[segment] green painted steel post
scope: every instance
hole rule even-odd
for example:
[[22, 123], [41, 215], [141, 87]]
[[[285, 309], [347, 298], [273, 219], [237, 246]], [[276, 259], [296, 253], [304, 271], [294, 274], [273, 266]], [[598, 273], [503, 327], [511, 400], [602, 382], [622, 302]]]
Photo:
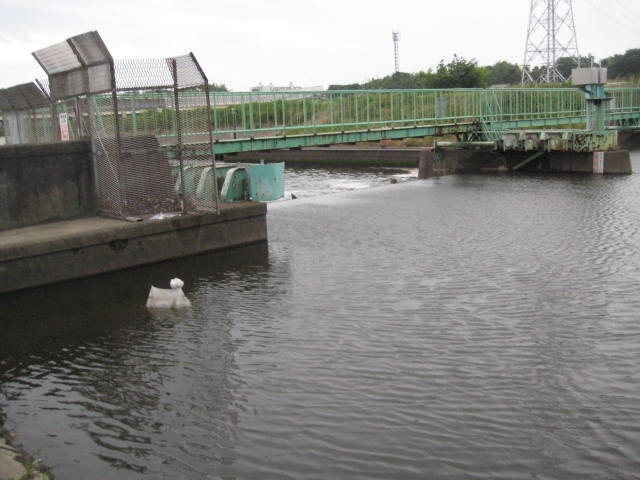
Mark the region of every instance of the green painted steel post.
[[334, 99], [333, 94], [329, 93], [329, 99], [330, 119], [330, 123], [333, 124], [335, 123], [334, 118]]
[[281, 94], [281, 101], [282, 113], [282, 117], [283, 135], [284, 135], [286, 131], [286, 110], [284, 96], [284, 94], [285, 93]]
[[353, 101], [354, 105], [353, 110], [354, 119], [354, 123], [359, 123], [360, 117], [358, 109], [358, 95], [357, 93], [353, 95]]
[[317, 133], [316, 121], [316, 114], [315, 116], [316, 107], [315, 109], [316, 104], [316, 100], [313, 95], [311, 99], [312, 114], [312, 118], [313, 132], [316, 133]]
[[[245, 106], [246, 108], [245, 95], [241, 95], [241, 105], [242, 109], [241, 113], [242, 125], [242, 129], [246, 131], [247, 130], [246, 115]], [[237, 131], [237, 127], [236, 125], [236, 129]]]
[[303, 125], [306, 126], [307, 124], [307, 116], [306, 99], [303, 94], [302, 100], [303, 108]]
[[366, 99], [367, 119], [367, 128], [369, 129], [371, 128], [370, 121], [371, 121], [370, 116], [370, 95], [368, 92], [366, 95]]
[[249, 130], [253, 130], [254, 125], [253, 110], [253, 105], [252, 96], [250, 93], [248, 97], [249, 101], [248, 103], [249, 117]]
[[417, 126], [417, 120], [418, 116], [417, 107], [417, 94], [416, 92], [412, 92], [413, 98], [413, 113], [414, 125]]
[[131, 100], [131, 101], [132, 123], [133, 135], [138, 135], [137, 122], [137, 114], [136, 110], [135, 93]]
[[278, 125], [277, 105], [277, 101], [275, 93], [272, 98], [273, 113], [274, 123], [274, 127], [277, 127]]

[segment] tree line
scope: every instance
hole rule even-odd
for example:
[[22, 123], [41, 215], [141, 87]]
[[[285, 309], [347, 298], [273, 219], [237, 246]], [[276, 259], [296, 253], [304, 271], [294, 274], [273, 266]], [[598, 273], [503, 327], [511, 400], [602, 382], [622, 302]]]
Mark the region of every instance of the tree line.
[[[475, 59], [470, 60], [454, 55], [453, 59], [447, 63], [441, 60], [435, 71], [431, 69], [414, 73], [397, 72], [381, 78], [373, 79], [361, 84], [357, 83], [337, 85], [330, 85], [329, 90], [390, 89], [470, 88], [483, 88], [493, 85], [515, 85], [520, 84], [522, 77], [522, 71], [519, 65], [505, 61], [500, 61], [490, 66], [479, 66]], [[639, 84], [640, 76], [640, 48], [627, 50], [624, 54], [618, 54], [601, 60], [600, 65], [608, 68], [608, 79], [613, 80], [624, 80]], [[572, 69], [578, 66], [575, 58], [567, 57], [557, 59], [556, 66], [559, 72], [567, 79], [570, 75]], [[580, 57], [580, 66], [594, 65], [594, 60], [592, 56]], [[536, 67], [530, 72], [533, 78], [537, 78], [542, 72], [542, 67]]]

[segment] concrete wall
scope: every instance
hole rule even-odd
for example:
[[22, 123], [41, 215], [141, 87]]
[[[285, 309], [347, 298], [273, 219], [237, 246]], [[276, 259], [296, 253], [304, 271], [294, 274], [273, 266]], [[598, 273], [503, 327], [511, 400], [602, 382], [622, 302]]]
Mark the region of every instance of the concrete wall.
[[[498, 152], [466, 149], [444, 148], [441, 152], [441, 163], [436, 162], [433, 152], [426, 152], [421, 158], [418, 178], [427, 178], [436, 174], [493, 172], [500, 171], [508, 171], [518, 164], [531, 156], [534, 152]], [[565, 152], [548, 152], [520, 168], [519, 171], [547, 173], [593, 173], [593, 153]], [[604, 155], [604, 174], [628, 174], [632, 173], [629, 151], [624, 150], [606, 151]]]
[[0, 294], [31, 287], [63, 281], [201, 253], [267, 241], [266, 203], [238, 202], [233, 204], [224, 204], [219, 215], [211, 214], [199, 214], [187, 215], [159, 221], [146, 221], [135, 223], [103, 217], [83, 218], [46, 226], [37, 226], [13, 231], [13, 238], [0, 238]]
[[[546, 172], [573, 173], [593, 173], [593, 153], [581, 153], [575, 152], [569, 153], [553, 152], [541, 158], [539, 171]], [[606, 151], [604, 157], [604, 174], [632, 174], [629, 152], [621, 150], [618, 151]]]
[[0, 148], [0, 230], [27, 226], [50, 221], [69, 219], [95, 214], [96, 207], [90, 145], [86, 142], [68, 142], [55, 144], [4, 146]]
[[629, 150], [636, 149], [640, 149], [640, 132], [636, 131], [622, 131], [618, 133], [618, 144], [621, 149], [625, 149]]
[[431, 177], [435, 175], [446, 175], [458, 173], [462, 173], [481, 172], [489, 164], [494, 163], [494, 159], [491, 157], [490, 152], [474, 150], [451, 148], [443, 148], [439, 150], [441, 156], [437, 159], [432, 149], [425, 149], [421, 152], [418, 173], [418, 178], [422, 179]]

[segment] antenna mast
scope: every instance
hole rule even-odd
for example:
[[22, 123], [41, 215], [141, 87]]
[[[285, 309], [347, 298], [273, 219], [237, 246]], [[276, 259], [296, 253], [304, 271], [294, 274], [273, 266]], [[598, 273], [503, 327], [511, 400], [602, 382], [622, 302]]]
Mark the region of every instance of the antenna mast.
[[[524, 59], [522, 67], [522, 83], [557, 83], [567, 80], [557, 69], [557, 62], [559, 58], [566, 57], [573, 58], [579, 67], [579, 55], [571, 0], [531, 0], [528, 28]], [[540, 71], [534, 75], [533, 67], [540, 67]]]
[[395, 68], [395, 72], [398, 73], [399, 71], [399, 56], [398, 43], [400, 38], [398, 30], [393, 30], [392, 33], [392, 39], [394, 43], [394, 48]]

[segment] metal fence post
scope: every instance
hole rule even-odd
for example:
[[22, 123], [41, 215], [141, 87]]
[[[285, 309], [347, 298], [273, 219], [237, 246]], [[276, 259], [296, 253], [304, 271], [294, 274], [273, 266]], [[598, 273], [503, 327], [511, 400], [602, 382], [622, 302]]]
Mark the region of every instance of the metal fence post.
[[179, 195], [180, 208], [182, 212], [185, 212], [185, 204], [184, 199], [186, 190], [185, 185], [185, 175], [182, 151], [182, 128], [180, 114], [180, 110], [178, 88], [178, 82], [177, 63], [175, 58], [171, 58], [171, 62], [174, 84], [173, 88], [174, 92], [175, 112], [177, 140], [176, 153], [179, 163], [180, 187], [181, 191]]

